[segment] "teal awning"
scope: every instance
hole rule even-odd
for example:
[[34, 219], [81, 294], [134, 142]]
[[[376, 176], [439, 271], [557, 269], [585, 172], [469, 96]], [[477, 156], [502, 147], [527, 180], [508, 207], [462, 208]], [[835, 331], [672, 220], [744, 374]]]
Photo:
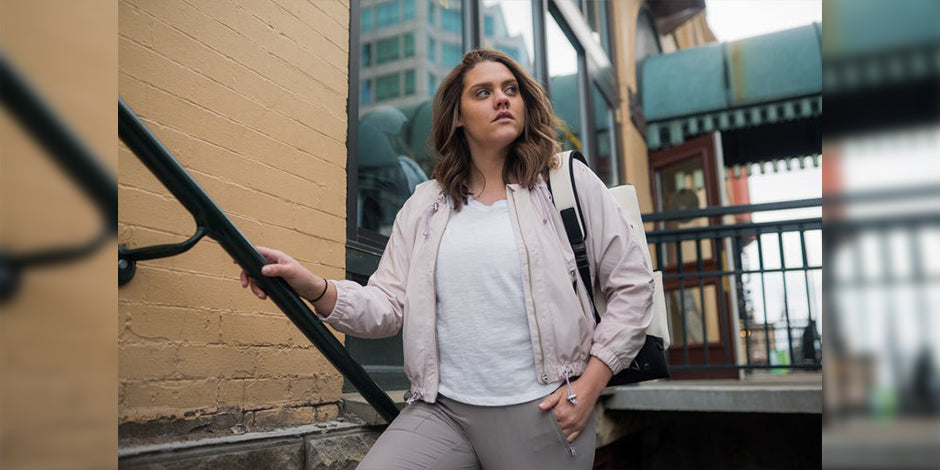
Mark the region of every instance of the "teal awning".
[[650, 57], [641, 66], [641, 95], [644, 117], [647, 124], [647, 141], [650, 151], [680, 144], [688, 138], [716, 130], [725, 131], [821, 116], [822, 105], [821, 25], [815, 24], [731, 42], [712, 44]]

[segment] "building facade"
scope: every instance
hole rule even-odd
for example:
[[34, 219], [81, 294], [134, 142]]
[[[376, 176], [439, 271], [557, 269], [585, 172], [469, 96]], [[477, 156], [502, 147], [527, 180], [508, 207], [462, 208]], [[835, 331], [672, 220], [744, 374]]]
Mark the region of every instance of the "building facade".
[[[600, 177], [610, 185], [635, 184], [643, 213], [654, 210], [637, 69], [648, 56], [714, 39], [706, 27], [701, 5], [683, 21], [668, 23], [641, 0], [372, 0], [207, 2], [120, 0], [118, 12], [119, 94], [252, 242], [284, 250], [326, 278], [366, 280], [376, 265], [397, 210], [418, 183], [430, 177], [433, 162], [426, 144], [430, 126], [430, 101], [438, 83], [469, 48], [488, 47], [507, 52], [531, 72], [548, 90], [558, 117], [565, 123], [560, 136], [566, 148], [581, 150]], [[135, 279], [118, 290], [119, 430], [125, 459], [140, 458], [142, 444], [239, 435], [310, 424], [343, 422], [343, 377], [271, 302], [260, 301], [239, 286], [238, 269], [217, 242], [205, 239], [183, 255], [139, 263]], [[123, 144], [119, 149], [120, 243], [130, 248], [182, 241], [196, 229], [191, 217]], [[367, 342], [337, 335], [385, 389], [402, 389], [400, 337]]]

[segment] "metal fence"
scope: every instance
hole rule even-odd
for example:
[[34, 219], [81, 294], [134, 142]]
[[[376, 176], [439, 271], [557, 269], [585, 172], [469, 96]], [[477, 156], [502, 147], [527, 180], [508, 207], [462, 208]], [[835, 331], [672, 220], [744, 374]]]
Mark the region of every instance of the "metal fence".
[[820, 322], [822, 269], [822, 199], [810, 199], [766, 204], [718, 207], [643, 215], [644, 222], [654, 222], [654, 229], [646, 233], [654, 259], [654, 269], [662, 270], [672, 345], [669, 351], [669, 364], [674, 376], [692, 378], [723, 376], [737, 377], [741, 369], [780, 372], [797, 369], [817, 370], [821, 368]]

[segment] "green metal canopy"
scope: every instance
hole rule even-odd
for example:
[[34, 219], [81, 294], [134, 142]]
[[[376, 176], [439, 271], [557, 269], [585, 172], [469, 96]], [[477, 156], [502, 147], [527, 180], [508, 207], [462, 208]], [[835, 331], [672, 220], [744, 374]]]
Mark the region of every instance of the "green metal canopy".
[[650, 151], [677, 145], [692, 137], [717, 130], [728, 131], [779, 124], [822, 116], [821, 24], [815, 24], [730, 42], [711, 44], [647, 58], [642, 66], [640, 86], [643, 112], [647, 127], [647, 141]]

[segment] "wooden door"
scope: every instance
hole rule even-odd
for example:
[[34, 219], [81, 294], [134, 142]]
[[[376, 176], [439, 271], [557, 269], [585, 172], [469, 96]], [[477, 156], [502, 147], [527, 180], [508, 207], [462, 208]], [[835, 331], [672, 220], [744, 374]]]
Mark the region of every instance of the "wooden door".
[[[703, 277], [697, 273], [721, 271], [728, 256], [720, 239], [700, 239], [671, 243], [655, 248], [655, 264], [664, 272], [664, 286], [672, 344], [669, 351], [670, 365], [678, 366], [734, 365], [735, 336], [732, 331], [731, 300], [728, 294], [728, 277], [709, 276]], [[650, 164], [654, 206], [657, 212], [667, 212], [725, 205], [722, 183], [726, 173], [721, 160], [720, 136], [716, 133], [698, 137], [679, 146], [650, 153]], [[673, 378], [735, 378], [739, 374], [733, 368], [671, 370]], [[653, 230], [687, 229], [721, 224], [720, 217], [701, 217], [660, 222]]]

